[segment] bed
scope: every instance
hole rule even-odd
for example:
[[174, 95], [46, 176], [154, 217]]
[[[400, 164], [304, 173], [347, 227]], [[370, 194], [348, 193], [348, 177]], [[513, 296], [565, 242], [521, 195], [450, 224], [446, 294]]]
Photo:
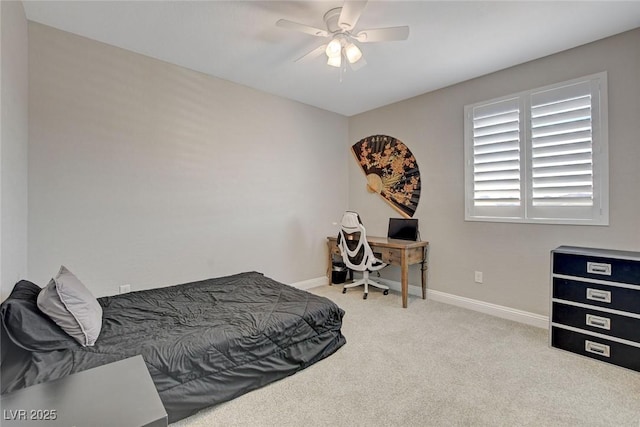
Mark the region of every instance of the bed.
[[226, 401], [297, 372], [332, 354], [347, 342], [341, 333], [343, 310], [329, 300], [278, 282], [255, 271], [224, 277], [107, 297], [97, 298], [103, 312], [102, 329], [94, 347], [83, 347], [69, 337], [36, 307], [35, 300], [40, 288], [31, 282], [20, 281], [10, 296], [2, 304], [2, 393], [11, 391], [140, 354], [144, 359], [171, 422], [187, 417], [200, 409]]

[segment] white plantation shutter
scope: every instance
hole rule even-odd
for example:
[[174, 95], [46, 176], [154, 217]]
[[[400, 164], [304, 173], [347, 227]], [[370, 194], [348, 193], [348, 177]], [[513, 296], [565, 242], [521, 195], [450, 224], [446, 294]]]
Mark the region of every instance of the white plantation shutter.
[[470, 220], [588, 224], [602, 225], [608, 223], [608, 178], [606, 72], [563, 83], [465, 107], [465, 219]]
[[473, 109], [473, 172], [474, 206], [520, 206], [521, 201], [520, 174], [520, 112], [518, 99], [516, 98], [482, 106]]
[[532, 206], [593, 206], [592, 100], [589, 81], [531, 94], [531, 116], [530, 120], [531, 138], [532, 187]]

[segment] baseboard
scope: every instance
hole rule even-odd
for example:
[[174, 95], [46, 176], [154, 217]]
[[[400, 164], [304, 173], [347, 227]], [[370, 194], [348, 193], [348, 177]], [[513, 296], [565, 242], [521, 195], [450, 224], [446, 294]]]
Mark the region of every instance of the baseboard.
[[[549, 320], [547, 316], [540, 315], [508, 307], [459, 296], [439, 291], [427, 289], [427, 298], [431, 300], [448, 304], [476, 311], [540, 328], [545, 329], [549, 328]], [[295, 287], [306, 290], [319, 286], [323, 286], [328, 284], [328, 279], [325, 277], [321, 277], [291, 284]], [[394, 291], [401, 292], [401, 286], [400, 282], [379, 278], [375, 279], [382, 282], [390, 287]], [[411, 295], [421, 297], [423, 293], [420, 286], [409, 285], [408, 293]]]
[[468, 298], [433, 290], [427, 290], [427, 297], [432, 300], [449, 304], [476, 311], [525, 324], [544, 329], [548, 329], [549, 325], [549, 320], [547, 316], [540, 315], [508, 307]]
[[320, 277], [290, 284], [292, 286], [299, 289], [306, 290], [317, 287], [321, 286], [328, 285], [328, 278], [323, 276], [324, 277]]

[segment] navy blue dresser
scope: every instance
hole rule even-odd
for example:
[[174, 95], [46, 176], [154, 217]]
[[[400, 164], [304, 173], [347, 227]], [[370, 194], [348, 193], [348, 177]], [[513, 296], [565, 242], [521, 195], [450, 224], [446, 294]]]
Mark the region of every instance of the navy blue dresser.
[[550, 342], [552, 346], [630, 369], [640, 371], [640, 252], [607, 250], [565, 246], [561, 246], [551, 252], [551, 291]]

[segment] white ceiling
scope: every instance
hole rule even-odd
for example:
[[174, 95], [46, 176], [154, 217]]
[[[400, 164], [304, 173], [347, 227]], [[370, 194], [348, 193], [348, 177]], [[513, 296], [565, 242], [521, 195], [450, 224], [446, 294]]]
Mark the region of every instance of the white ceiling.
[[326, 11], [344, 4], [337, 1], [24, 1], [27, 19], [34, 21], [270, 93], [349, 116], [619, 33], [640, 26], [640, 1], [613, 2], [535, 1], [369, 1], [355, 30], [410, 25], [410, 35], [407, 41], [360, 44], [368, 65], [355, 72], [348, 70], [340, 83], [339, 69], [327, 66], [323, 55], [305, 64], [292, 61], [324, 43], [324, 39], [276, 27], [274, 22], [282, 18], [325, 29], [322, 17]]

